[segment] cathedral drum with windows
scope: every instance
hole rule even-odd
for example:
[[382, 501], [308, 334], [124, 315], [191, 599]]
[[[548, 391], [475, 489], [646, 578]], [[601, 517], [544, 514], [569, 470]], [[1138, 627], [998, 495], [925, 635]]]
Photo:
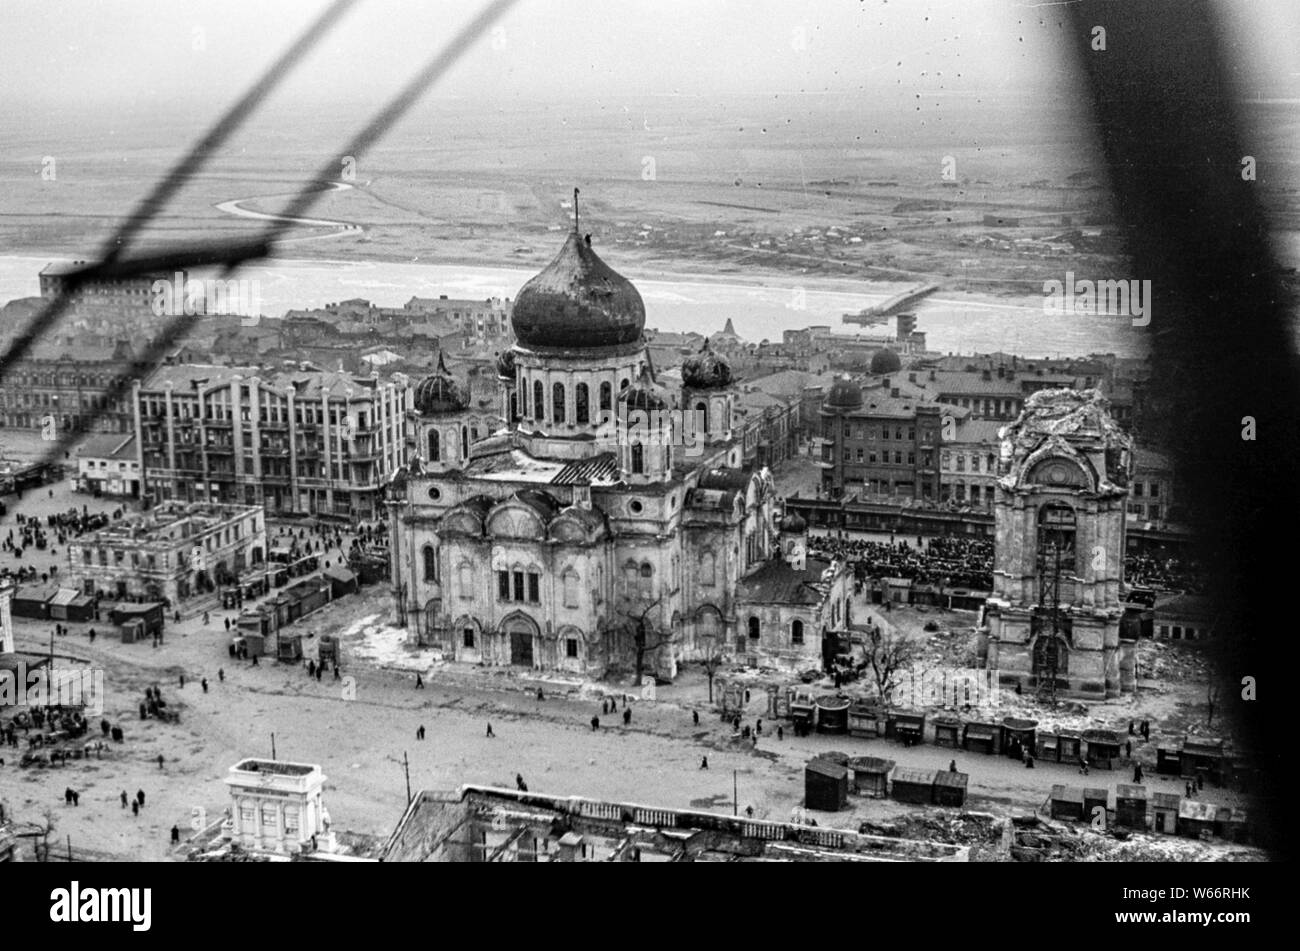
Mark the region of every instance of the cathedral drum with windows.
[[[511, 316], [517, 345], [497, 360], [503, 418], [499, 430], [476, 441], [467, 427], [465, 393], [443, 366], [414, 389], [416, 458], [392, 480], [389, 491], [396, 618], [423, 644], [438, 648], [449, 660], [600, 676], [619, 671], [671, 679], [680, 661], [714, 654], [741, 640], [759, 650], [779, 632], [751, 640], [737, 618], [737, 583], [778, 555], [774, 488], [770, 472], [740, 469], [742, 448], [734, 437], [735, 393], [726, 360], [707, 350], [684, 364], [680, 391], [658, 384], [644, 338], [645, 309], [637, 289], [598, 257], [576, 226], [555, 259], [519, 290]], [[820, 627], [810, 617], [798, 636], [816, 658]]]
[[1131, 442], [1110, 416], [1108, 403], [1097, 391], [1047, 390], [1032, 394], [1018, 420], [1002, 429], [995, 515], [994, 592], [985, 609], [986, 667], [999, 672], [1000, 684], [1055, 695], [1097, 699], [1119, 696], [1134, 689], [1134, 643], [1120, 638], [1121, 600], [1126, 503], [1131, 459]]

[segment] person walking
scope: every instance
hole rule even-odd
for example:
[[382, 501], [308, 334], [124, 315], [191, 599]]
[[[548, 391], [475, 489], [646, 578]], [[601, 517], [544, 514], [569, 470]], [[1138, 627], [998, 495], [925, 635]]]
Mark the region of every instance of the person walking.
[[693, 725], [695, 726], [699, 726], [699, 715], [698, 711], [692, 711]]
[[224, 668], [219, 668], [218, 673], [219, 682], [224, 682]]
[[1132, 745], [1131, 741], [1126, 741], [1125, 749], [1126, 751], [1126, 757], [1131, 758], [1132, 752]]
[[158, 763], [160, 770], [164, 768], [164, 764], [165, 760], [164, 755], [160, 753], [157, 758]]
[[205, 677], [201, 679], [201, 685], [203, 693], [208, 693], [208, 682]]
[[488, 721], [486, 729], [486, 738], [495, 738], [495, 734], [492, 725]]
[[178, 826], [174, 825], [171, 830], [171, 841], [172, 845], [178, 844], [180, 840], [180, 831]]
[[709, 768], [708, 762], [707, 755], [701, 757], [702, 758], [700, 766], [700, 769], [705, 770]]
[[517, 773], [516, 776], [516, 781], [518, 790], [523, 791], [527, 791], [527, 787], [521, 774]]
[[624, 709], [622, 717], [624, 725], [627, 726], [630, 724], [631, 718], [631, 709]]
[[138, 790], [136, 796], [136, 800], [138, 804], [142, 809], [145, 804], [145, 794], [142, 790]]
[[1134, 764], [1133, 783], [1137, 784], [1142, 782], [1142, 768], [1140, 763]]
[[420, 673], [417, 673], [415, 684], [416, 689], [424, 689], [424, 685], [422, 677]]
[[949, 767], [949, 773], [955, 773], [958, 771], [955, 759], [951, 759]]
[[600, 725], [600, 721], [598, 716], [593, 714], [590, 722], [592, 730], [594, 731], [598, 730]]
[[140, 809], [140, 805], [138, 801], [132, 801], [132, 808], [133, 816], [138, 817]]
[[784, 735], [783, 726], [778, 725], [777, 736], [778, 734], [778, 740], [783, 741]]
[[124, 809], [128, 806], [128, 796], [126, 791], [122, 791], [120, 797], [121, 803], [121, 807]]

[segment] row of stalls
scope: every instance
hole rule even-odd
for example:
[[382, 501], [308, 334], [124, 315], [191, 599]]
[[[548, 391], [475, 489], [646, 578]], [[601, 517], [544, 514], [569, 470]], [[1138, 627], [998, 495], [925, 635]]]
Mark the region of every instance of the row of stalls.
[[357, 590], [357, 577], [347, 569], [330, 568], [319, 576], [304, 579], [288, 587], [268, 602], [244, 611], [236, 621], [235, 650], [245, 648], [250, 655], [274, 655], [280, 660], [292, 662], [303, 658], [301, 635], [282, 633], [283, 629], [321, 609], [335, 598]]
[[1150, 792], [1144, 785], [1118, 784], [1115, 791], [1115, 808], [1109, 808], [1110, 791], [1099, 787], [1079, 787], [1059, 784], [1053, 786], [1049, 801], [1049, 813], [1053, 819], [1095, 823], [1099, 816], [1105, 816], [1105, 826], [1114, 825], [1121, 828], [1198, 838], [1214, 836], [1236, 842], [1248, 841], [1249, 836], [1248, 817], [1244, 810], [1163, 792]]
[[40, 620], [82, 622], [94, 619], [94, 598], [71, 588], [61, 588], [57, 585], [28, 585], [17, 588], [12, 598], [10, 608], [13, 616]]
[[848, 757], [843, 754], [826, 754], [810, 760], [805, 769], [805, 804], [807, 808], [825, 811], [839, 811], [846, 808], [850, 787], [855, 793], [871, 798], [892, 798], [898, 802], [961, 808], [965, 805], [969, 783], [969, 774], [951, 770], [933, 770], [897, 766], [894, 761], [876, 757]]

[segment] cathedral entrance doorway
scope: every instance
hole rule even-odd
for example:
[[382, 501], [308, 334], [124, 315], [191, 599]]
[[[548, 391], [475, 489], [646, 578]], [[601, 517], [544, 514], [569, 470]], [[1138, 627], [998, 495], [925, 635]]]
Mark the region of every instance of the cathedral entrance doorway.
[[530, 668], [534, 667], [534, 645], [538, 630], [536, 625], [528, 616], [516, 615], [508, 619], [503, 626], [509, 640], [511, 664]]

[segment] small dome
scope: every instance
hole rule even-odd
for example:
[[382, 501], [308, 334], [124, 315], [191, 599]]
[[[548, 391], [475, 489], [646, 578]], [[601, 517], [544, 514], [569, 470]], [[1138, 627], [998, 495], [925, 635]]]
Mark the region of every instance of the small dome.
[[792, 534], [800, 534], [806, 531], [807, 527], [807, 522], [796, 512], [791, 512], [782, 518], [778, 526], [780, 532]]
[[417, 383], [414, 389], [414, 407], [419, 414], [426, 416], [437, 415], [462, 411], [468, 407], [468, 397], [445, 366], [443, 357], [440, 351], [437, 370]]
[[727, 359], [712, 350], [706, 337], [704, 345], [698, 353], [689, 357], [683, 362], [681, 372], [684, 385], [688, 388], [698, 390], [722, 389], [732, 384], [733, 378], [732, 370]]
[[901, 370], [902, 366], [901, 360], [897, 353], [890, 348], [886, 347], [873, 354], [870, 363], [870, 372], [874, 375], [892, 374]]
[[645, 323], [645, 308], [640, 295], [632, 283], [604, 263], [591, 248], [589, 235], [585, 241], [575, 230], [569, 236], [556, 258], [522, 287], [516, 297], [511, 318], [513, 330], [519, 343], [528, 348], [559, 349], [588, 349], [635, 344], [641, 340]]
[[832, 385], [824, 400], [824, 407], [842, 410], [860, 409], [863, 404], [863, 394], [860, 386], [846, 376], [835, 381]]
[[654, 381], [649, 365], [647, 364], [635, 380], [619, 394], [619, 402], [626, 404], [628, 410], [665, 410], [671, 408], [671, 399], [667, 390]]
[[507, 350], [497, 355], [496, 364], [496, 371], [499, 378], [503, 380], [514, 380], [516, 377], [516, 369], [515, 354], [513, 350]]

